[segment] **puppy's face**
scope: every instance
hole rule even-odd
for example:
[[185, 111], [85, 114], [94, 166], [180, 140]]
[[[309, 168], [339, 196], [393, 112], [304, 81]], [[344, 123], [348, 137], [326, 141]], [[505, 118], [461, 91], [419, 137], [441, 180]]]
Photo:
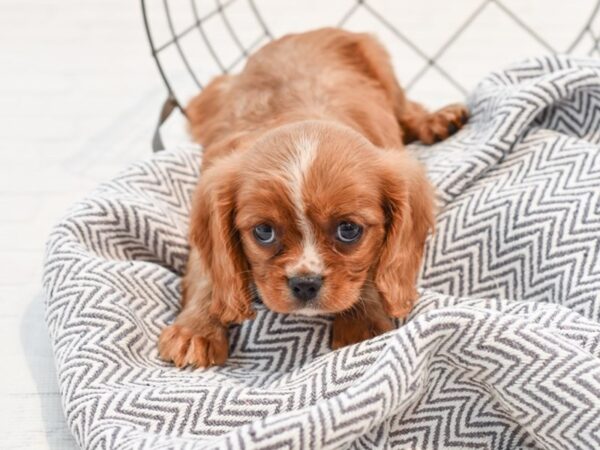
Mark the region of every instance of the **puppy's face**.
[[264, 303], [275, 312], [308, 314], [332, 313], [348, 309], [358, 300], [362, 288], [378, 260], [386, 232], [386, 218], [374, 150], [368, 142], [359, 135], [346, 129], [314, 123], [283, 127], [267, 136], [244, 155], [236, 201], [235, 226], [241, 238], [253, 283]]
[[213, 163], [205, 170], [195, 195], [190, 231], [191, 242], [200, 250], [202, 270], [209, 275], [212, 285], [211, 314], [219, 316], [224, 323], [251, 318], [250, 293], [254, 287], [268, 308], [278, 312], [307, 314], [334, 313], [349, 309], [361, 298], [361, 292], [376, 292], [389, 316], [403, 317], [409, 312], [416, 295], [415, 283], [422, 257], [426, 237], [433, 224], [433, 193], [421, 167], [402, 150], [384, 150], [375, 147], [356, 131], [327, 122], [303, 122], [274, 129], [247, 149], [234, 152]]

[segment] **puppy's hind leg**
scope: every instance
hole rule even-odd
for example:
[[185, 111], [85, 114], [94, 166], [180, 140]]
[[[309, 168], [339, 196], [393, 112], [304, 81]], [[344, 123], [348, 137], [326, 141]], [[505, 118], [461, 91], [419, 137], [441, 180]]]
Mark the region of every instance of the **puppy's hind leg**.
[[461, 128], [466, 122], [468, 118], [467, 108], [461, 104], [453, 104], [433, 112], [429, 112], [420, 104], [407, 99], [403, 90], [397, 80], [388, 54], [377, 40], [368, 35], [356, 35], [350, 34], [345, 37], [350, 41], [352, 52], [346, 51], [354, 60], [354, 65], [379, 83], [388, 97], [402, 131], [402, 138], [405, 143], [419, 140], [426, 144], [431, 144], [447, 138]]
[[418, 140], [425, 144], [432, 144], [438, 142], [447, 138], [458, 131], [468, 121], [468, 111], [465, 105], [461, 104], [452, 104], [433, 112], [427, 111], [423, 106], [418, 103], [407, 100], [398, 116], [398, 120], [404, 132], [404, 142], [407, 143]]

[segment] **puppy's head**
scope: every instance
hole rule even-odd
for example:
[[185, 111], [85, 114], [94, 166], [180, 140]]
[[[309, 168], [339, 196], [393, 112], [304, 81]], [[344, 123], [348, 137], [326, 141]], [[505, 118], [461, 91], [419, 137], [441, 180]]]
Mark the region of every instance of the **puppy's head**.
[[359, 299], [365, 286], [375, 286], [388, 312], [394, 316], [414, 294], [414, 287], [426, 236], [432, 225], [433, 204], [431, 190], [420, 167], [401, 150], [382, 150], [375, 147], [359, 134], [347, 128], [325, 122], [303, 122], [274, 129], [250, 148], [216, 161], [205, 171], [198, 190], [195, 222], [192, 226], [192, 239], [199, 247], [213, 284], [213, 314], [222, 311], [246, 311], [253, 288], [269, 308], [277, 312], [306, 314], [333, 313], [351, 308]]

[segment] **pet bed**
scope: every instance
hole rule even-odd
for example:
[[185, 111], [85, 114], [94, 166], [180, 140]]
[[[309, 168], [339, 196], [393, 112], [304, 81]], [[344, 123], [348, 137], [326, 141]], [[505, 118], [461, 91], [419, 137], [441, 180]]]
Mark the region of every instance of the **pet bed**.
[[423, 292], [412, 314], [396, 331], [332, 353], [329, 347], [330, 320], [325, 317], [308, 318], [275, 314], [257, 303], [257, 319], [231, 329], [231, 357], [225, 366], [206, 370], [178, 369], [159, 359], [156, 346], [160, 330], [174, 318], [179, 308], [180, 278], [187, 256], [186, 231], [191, 194], [197, 181], [200, 153], [195, 148], [165, 151], [136, 164], [71, 208], [49, 237], [44, 278], [48, 322], [65, 413], [76, 440], [83, 448], [517, 448], [600, 448], [600, 61], [565, 57], [531, 59], [488, 76], [468, 99], [473, 115], [465, 129], [447, 141], [431, 147], [409, 147], [424, 162], [440, 196], [437, 233], [429, 239], [420, 284]]

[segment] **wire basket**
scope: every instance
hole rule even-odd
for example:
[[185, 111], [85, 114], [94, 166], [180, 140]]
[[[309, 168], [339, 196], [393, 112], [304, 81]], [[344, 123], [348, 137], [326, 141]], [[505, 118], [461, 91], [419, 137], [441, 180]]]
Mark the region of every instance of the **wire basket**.
[[[422, 99], [424, 93], [441, 104], [465, 96], [483, 74], [513, 60], [540, 53], [564, 53], [600, 57], [600, 0], [569, 2], [561, 0], [464, 0], [460, 2], [363, 0], [295, 1], [271, 0], [141, 0], [145, 26], [152, 54], [168, 93], [161, 113], [157, 130], [175, 108], [180, 109], [216, 75], [238, 71], [252, 52], [269, 41], [289, 32], [297, 32], [324, 26], [334, 26], [376, 34], [390, 52], [396, 72], [405, 89], [418, 99]], [[163, 147], [158, 131], [153, 143], [155, 151]]]

